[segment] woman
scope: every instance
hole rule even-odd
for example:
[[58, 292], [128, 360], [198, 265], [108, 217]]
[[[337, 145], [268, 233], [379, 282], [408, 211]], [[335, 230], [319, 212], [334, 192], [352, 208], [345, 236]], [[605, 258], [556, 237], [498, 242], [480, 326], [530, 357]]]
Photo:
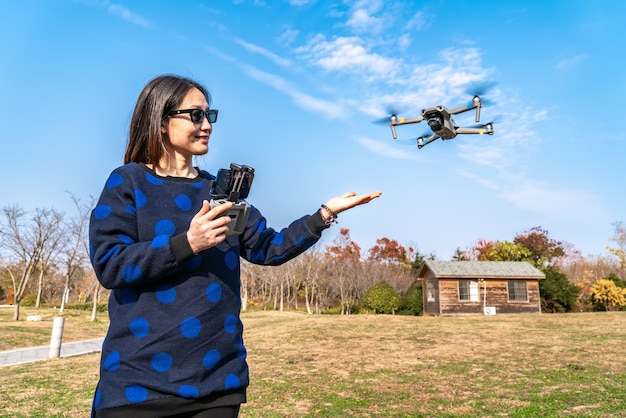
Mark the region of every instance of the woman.
[[249, 382], [240, 311], [240, 257], [257, 264], [278, 265], [300, 254], [319, 240], [322, 231], [331, 225], [339, 213], [380, 196], [380, 191], [358, 196], [353, 192], [331, 199], [314, 214], [302, 217], [280, 232], [267, 227], [265, 220], [256, 208], [251, 207], [245, 230], [239, 235], [226, 235], [230, 216], [220, 216], [232, 206], [230, 202], [211, 208], [208, 199], [213, 176], [193, 166], [193, 156], [207, 154], [210, 137], [218, 112], [210, 107], [210, 95], [204, 87], [190, 79], [166, 74], [149, 82], [140, 94], [132, 117], [124, 164], [112, 172], [92, 213], [90, 225], [90, 246], [92, 265], [101, 284], [112, 291], [109, 303], [110, 326], [103, 345], [99, 383], [94, 397], [92, 417], [237, 417], [240, 403], [246, 402], [246, 388]]

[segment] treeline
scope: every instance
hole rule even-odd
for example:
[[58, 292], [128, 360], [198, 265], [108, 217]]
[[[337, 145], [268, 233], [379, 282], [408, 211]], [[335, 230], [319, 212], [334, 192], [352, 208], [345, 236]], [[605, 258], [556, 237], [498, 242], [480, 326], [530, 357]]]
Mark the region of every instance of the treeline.
[[[393, 239], [380, 238], [373, 247], [364, 252], [350, 237], [349, 229], [339, 229], [333, 243], [322, 248], [314, 247], [296, 259], [279, 267], [262, 267], [243, 262], [241, 294], [244, 309], [305, 310], [310, 313], [331, 313], [350, 314], [362, 311], [419, 315], [422, 311], [422, 291], [417, 275], [425, 259], [438, 259], [435, 254], [423, 255], [416, 248], [402, 245]], [[19, 320], [19, 308], [22, 303], [38, 307], [44, 304], [56, 306], [62, 311], [70, 304], [84, 309], [90, 306], [95, 320], [99, 307], [108, 300], [108, 292], [99, 286], [89, 262], [88, 243], [88, 221], [94, 202], [83, 203], [71, 195], [76, 210], [73, 215], [46, 208], [29, 213], [14, 205], [3, 207], [0, 222], [0, 302], [15, 305], [15, 320]], [[527, 261], [546, 273], [546, 280], [540, 281], [543, 312], [557, 312], [623, 309], [626, 305], [626, 232], [622, 222], [614, 222], [614, 236], [609, 238], [606, 255], [583, 256], [570, 244], [554, 240], [542, 227], [534, 227], [515, 236], [512, 241], [492, 241], [480, 239], [463, 251], [458, 247], [451, 260]]]

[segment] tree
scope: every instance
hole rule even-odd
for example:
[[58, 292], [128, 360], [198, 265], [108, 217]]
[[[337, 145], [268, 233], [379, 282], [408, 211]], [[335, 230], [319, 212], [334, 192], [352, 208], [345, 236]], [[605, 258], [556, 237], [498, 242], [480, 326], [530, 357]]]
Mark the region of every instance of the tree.
[[24, 223], [26, 212], [17, 206], [5, 206], [2, 210], [4, 217], [4, 223], [0, 227], [0, 242], [8, 257], [14, 261], [13, 265], [19, 267], [16, 274], [7, 264], [7, 270], [12, 280], [14, 295], [14, 321], [19, 320], [19, 312], [20, 303], [24, 296], [29, 281], [44, 254], [44, 248], [61, 227], [63, 214], [53, 209], [37, 209], [30, 222]]
[[567, 312], [571, 311], [578, 297], [580, 296], [582, 289], [578, 286], [569, 282], [567, 276], [555, 267], [551, 266], [543, 269], [546, 276], [545, 280], [540, 280], [539, 284], [542, 308], [542, 311], [554, 313], [561, 312]]
[[617, 221], [612, 224], [614, 227], [614, 235], [610, 239], [610, 241], [614, 242], [615, 246], [610, 245], [606, 247], [609, 253], [617, 259], [619, 264], [619, 277], [626, 280], [626, 229], [621, 221]]
[[357, 298], [356, 291], [357, 288], [356, 283], [358, 279], [357, 268], [360, 263], [361, 251], [360, 246], [350, 238], [349, 229], [345, 228], [341, 228], [339, 232], [339, 236], [332, 242], [336, 245], [327, 246], [325, 255], [328, 272], [332, 278], [332, 285], [336, 288], [341, 304], [341, 314], [350, 314], [356, 303]]
[[396, 264], [410, 266], [410, 260], [408, 254], [414, 250], [411, 248], [407, 248], [401, 245], [395, 240], [384, 237], [376, 240], [376, 245], [375, 245], [369, 249], [369, 260], [387, 264]]
[[565, 255], [565, 249], [564, 244], [549, 237], [549, 231], [542, 229], [539, 225], [519, 234], [515, 237], [513, 242], [522, 246], [529, 251], [529, 258], [533, 265], [538, 268], [554, 265], [556, 261]]
[[480, 238], [475, 245], [468, 251], [469, 258], [480, 261], [531, 261], [531, 252], [521, 244], [512, 243], [507, 241], [488, 241]]
[[[411, 270], [415, 277], [416, 276], [418, 275], [420, 270], [425, 262], [427, 258], [417, 250], [415, 250], [415, 255], [413, 260], [411, 264]], [[428, 259], [434, 260], [434, 257], [431, 255], [432, 256]]]
[[402, 303], [401, 297], [398, 293], [390, 284], [385, 281], [380, 281], [368, 289], [365, 293], [363, 297], [362, 303], [364, 307], [374, 310], [375, 313], [388, 314], [394, 314], [400, 307]]
[[421, 282], [417, 281], [408, 289], [404, 297], [402, 297], [402, 303], [399, 312], [400, 314], [417, 316], [423, 314], [423, 292]]
[[611, 310], [620, 309], [624, 306], [626, 306], [626, 289], [618, 286], [614, 281], [606, 279], [600, 279], [591, 287], [591, 296], [593, 304], [600, 310], [608, 311]]
[[464, 261], [468, 260], [468, 258], [465, 252], [464, 252], [458, 247], [457, 247], [454, 254], [453, 253], [452, 260], [455, 261]]
[[[67, 226], [66, 244], [62, 251], [61, 250], [64, 269], [64, 289], [62, 294], [62, 298], [60, 312], [64, 311], [67, 295], [69, 294], [71, 281], [76, 275], [82, 271], [89, 259], [88, 248], [88, 224], [91, 211], [94, 205], [93, 198], [90, 204], [82, 205], [79, 200], [71, 194], [71, 197], [77, 210], [77, 215], [70, 220]], [[96, 308], [94, 312], [98, 312]]]

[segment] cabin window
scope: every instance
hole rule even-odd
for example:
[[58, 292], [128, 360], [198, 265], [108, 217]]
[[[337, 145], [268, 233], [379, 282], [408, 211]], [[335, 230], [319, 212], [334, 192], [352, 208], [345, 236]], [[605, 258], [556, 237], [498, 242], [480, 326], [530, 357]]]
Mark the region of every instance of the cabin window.
[[479, 289], [477, 280], [459, 280], [459, 300], [462, 301], [479, 302]]
[[525, 281], [513, 280], [508, 280], [508, 295], [509, 301], [520, 301], [524, 302], [528, 301], [527, 286]]
[[435, 285], [433, 281], [432, 280], [428, 280], [427, 283], [427, 301], [430, 302], [435, 302]]

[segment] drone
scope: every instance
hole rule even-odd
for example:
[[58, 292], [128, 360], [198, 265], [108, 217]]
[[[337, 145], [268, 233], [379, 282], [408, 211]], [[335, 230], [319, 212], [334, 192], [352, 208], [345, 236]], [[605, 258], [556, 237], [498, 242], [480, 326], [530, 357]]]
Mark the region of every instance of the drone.
[[493, 135], [493, 122], [466, 127], [459, 127], [452, 116], [476, 109], [475, 119], [476, 123], [480, 122], [480, 112], [483, 104], [479, 95], [475, 95], [467, 105], [449, 109], [441, 105], [422, 109], [420, 116], [409, 118], [398, 117], [394, 112], [389, 118], [384, 119], [385, 123], [388, 119], [393, 138], [397, 140], [396, 126], [419, 123], [426, 120], [431, 131], [423, 134], [417, 138], [417, 146], [419, 149], [440, 138], [443, 140], [449, 140], [454, 138], [459, 134], [486, 134]]

